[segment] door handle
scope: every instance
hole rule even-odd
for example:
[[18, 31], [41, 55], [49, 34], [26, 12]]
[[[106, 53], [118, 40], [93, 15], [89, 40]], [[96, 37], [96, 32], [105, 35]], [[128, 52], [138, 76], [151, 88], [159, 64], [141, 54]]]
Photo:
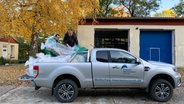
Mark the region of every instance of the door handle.
[[119, 69], [119, 67], [118, 66], [114, 66], [111, 68], [115, 69]]

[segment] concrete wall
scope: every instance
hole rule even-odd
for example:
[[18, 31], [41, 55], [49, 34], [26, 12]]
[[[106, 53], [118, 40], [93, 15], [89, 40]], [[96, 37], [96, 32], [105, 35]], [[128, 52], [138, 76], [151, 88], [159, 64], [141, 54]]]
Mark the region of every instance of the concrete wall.
[[79, 25], [78, 28], [78, 36], [79, 44], [89, 49], [92, 49], [94, 44], [94, 38], [95, 30], [96, 28], [101, 29], [99, 28], [105, 29], [103, 28], [110, 29], [122, 29], [129, 30], [129, 51], [134, 54], [134, 55], [139, 56], [140, 48], [140, 40], [139, 42], [140, 36], [139, 38], [141, 29], [152, 30], [169, 30], [173, 31], [173, 50], [172, 57], [173, 55], [173, 60], [175, 60], [174, 64], [178, 67], [184, 67], [184, 40], [183, 42], [184, 36], [184, 26], [164, 26], [158, 25], [160, 26], [150, 25], [114, 25]]
[[3, 50], [2, 52], [3, 46], [3, 45], [7, 45], [7, 55], [6, 59], [10, 59], [11, 52], [11, 45], [15, 46], [14, 47], [14, 55], [15, 56], [11, 57], [11, 60], [18, 60], [18, 53], [19, 45], [17, 44], [4, 42], [0, 42], [0, 57], [2, 57], [3, 52], [2, 54]]

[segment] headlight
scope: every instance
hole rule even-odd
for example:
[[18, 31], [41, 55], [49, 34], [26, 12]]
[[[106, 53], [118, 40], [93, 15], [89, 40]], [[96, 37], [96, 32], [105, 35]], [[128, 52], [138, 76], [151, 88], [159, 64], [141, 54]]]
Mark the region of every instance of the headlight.
[[173, 71], [178, 72], [177, 68], [175, 67], [173, 67]]

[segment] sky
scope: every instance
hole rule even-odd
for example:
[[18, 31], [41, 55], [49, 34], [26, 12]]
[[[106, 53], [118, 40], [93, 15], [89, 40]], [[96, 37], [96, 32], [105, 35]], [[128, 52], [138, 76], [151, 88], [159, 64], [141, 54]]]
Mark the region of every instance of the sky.
[[[161, 3], [159, 9], [155, 12], [151, 12], [151, 16], [153, 14], [162, 12], [162, 10], [169, 9], [173, 7], [178, 4], [180, 0], [161, 0]], [[112, 6], [114, 6], [113, 4]]]
[[161, 0], [161, 3], [159, 9], [155, 12], [151, 12], [151, 15], [158, 13], [161, 13], [163, 10], [172, 8], [173, 7], [178, 4], [180, 0]]
[[161, 12], [162, 10], [169, 9], [173, 7], [178, 4], [180, 0], [161, 0], [160, 9], [156, 11], [158, 12]]

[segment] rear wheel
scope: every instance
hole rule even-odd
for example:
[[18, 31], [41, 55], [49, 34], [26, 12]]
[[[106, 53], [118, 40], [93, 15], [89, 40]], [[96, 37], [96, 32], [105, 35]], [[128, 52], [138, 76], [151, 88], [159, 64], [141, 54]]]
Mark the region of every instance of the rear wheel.
[[72, 102], [77, 97], [78, 93], [78, 88], [75, 82], [69, 79], [63, 79], [65, 80], [61, 80], [56, 86], [54, 92], [55, 95], [58, 100], [59, 101], [63, 103]]
[[173, 88], [171, 84], [167, 81], [163, 79], [159, 79], [155, 80], [151, 86], [150, 91], [150, 95], [152, 99], [158, 101], [162, 102], [166, 102], [166, 101], [170, 100], [173, 94]]

